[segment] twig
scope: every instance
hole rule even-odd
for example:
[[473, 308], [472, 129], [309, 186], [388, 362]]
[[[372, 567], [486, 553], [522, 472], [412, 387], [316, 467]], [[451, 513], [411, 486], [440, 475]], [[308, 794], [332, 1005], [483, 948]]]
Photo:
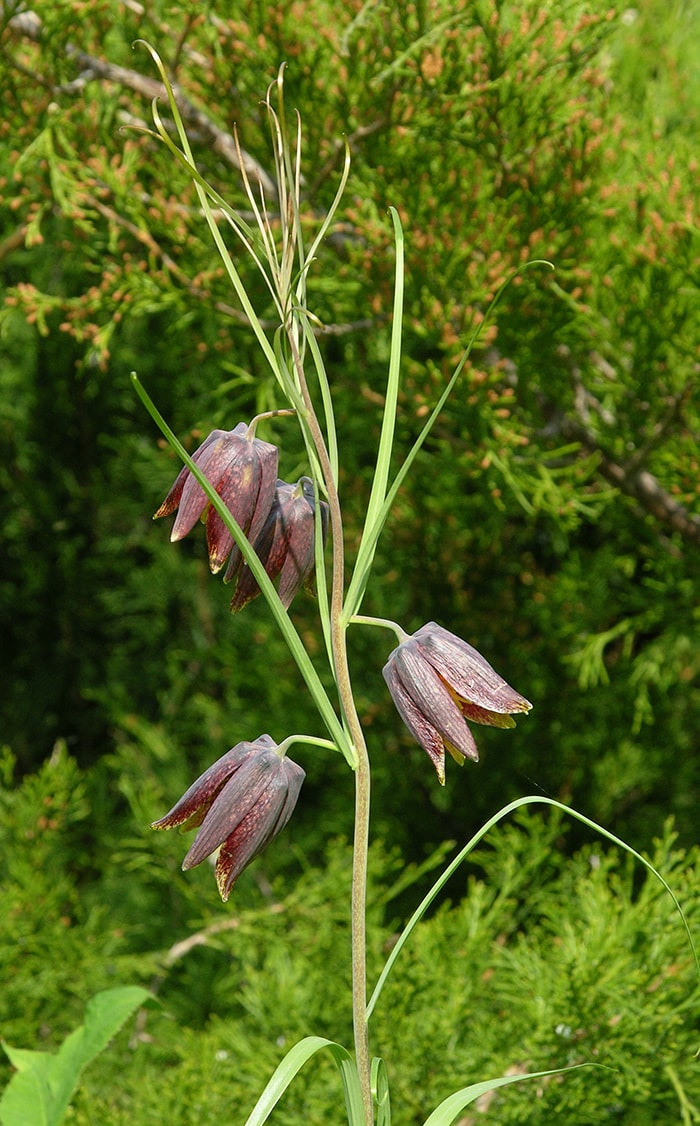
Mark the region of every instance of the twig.
[[676, 423], [680, 421], [685, 406], [689, 399], [695, 384], [695, 380], [689, 380], [678, 394], [672, 398], [666, 415], [657, 423], [648, 439], [633, 455], [626, 464], [627, 473], [633, 472], [642, 466], [647, 459], [650, 452], [659, 446], [665, 436]]
[[[658, 446], [674, 424], [680, 419], [683, 407], [690, 395], [694, 383], [689, 382], [671, 402], [669, 409], [656, 425], [650, 437], [635, 452], [625, 464], [618, 463], [604, 448], [587, 423], [593, 412], [607, 428], [615, 426], [615, 419], [584, 386], [580, 371], [567, 349], [560, 349], [560, 355], [571, 372], [575, 395], [575, 409], [579, 417], [573, 418], [565, 414], [550, 400], [543, 395], [538, 396], [542, 408], [549, 420], [547, 429], [579, 443], [590, 453], [599, 455], [598, 472], [622, 493], [633, 498], [645, 511], [692, 543], [700, 543], [700, 516], [691, 513], [662, 487], [657, 478], [642, 466], [652, 450]], [[603, 358], [593, 354], [598, 369], [605, 371]], [[606, 374], [615, 378], [611, 368]]]
[[26, 225], [17, 228], [0, 243], [0, 261], [19, 248], [24, 245], [27, 231]]
[[643, 509], [660, 521], [667, 524], [685, 539], [694, 543], [700, 543], [700, 517], [691, 513], [665, 490], [654, 475], [644, 469], [621, 465], [611, 458], [602, 447], [594, 434], [579, 422], [560, 413], [557, 418], [557, 430], [565, 437], [581, 443], [588, 451], [597, 453], [600, 458], [598, 469], [602, 476], [626, 495], [635, 499]]

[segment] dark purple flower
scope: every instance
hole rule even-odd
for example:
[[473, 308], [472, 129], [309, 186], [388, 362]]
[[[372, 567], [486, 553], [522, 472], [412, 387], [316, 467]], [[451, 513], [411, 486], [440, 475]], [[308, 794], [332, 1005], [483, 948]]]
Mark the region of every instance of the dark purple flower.
[[[273, 503], [259, 536], [252, 542], [256, 552], [268, 575], [273, 582], [279, 575], [278, 594], [283, 604], [287, 609], [301, 586], [308, 583], [315, 564], [315, 493], [313, 483], [309, 477], [303, 477], [293, 485], [278, 479]], [[234, 547], [225, 577], [225, 582], [237, 575], [237, 585], [230, 605], [233, 612], [241, 610], [261, 592], [250, 569], [240, 556], [238, 549]], [[328, 506], [321, 500], [321, 518], [324, 537], [327, 528]]]
[[474, 739], [466, 721], [503, 728], [516, 726], [511, 713], [527, 713], [532, 705], [506, 683], [476, 649], [432, 621], [400, 644], [389, 656], [383, 674], [400, 715], [416, 740], [426, 751], [434, 764], [440, 783], [444, 784], [445, 748], [461, 766], [466, 757], [478, 762], [478, 753]]
[[[270, 511], [274, 499], [278, 465], [278, 451], [276, 447], [254, 437], [250, 427], [240, 422], [232, 431], [214, 430], [192, 456], [197, 465], [214, 487], [240, 527], [252, 541], [258, 536]], [[234, 544], [233, 537], [188, 468], [184, 466], [154, 518], [165, 516], [179, 509], [171, 533], [171, 541], [176, 541], [186, 536], [200, 518], [206, 521], [206, 533], [210, 567], [214, 574], [223, 566]]]
[[267, 733], [252, 742], [241, 742], [231, 749], [198, 778], [171, 810], [162, 818], [152, 823], [153, 829], [168, 829], [181, 826], [183, 831], [199, 827], [199, 831], [182, 864], [183, 870], [190, 870], [219, 848], [215, 871], [217, 883], [222, 898], [225, 902], [241, 872], [286, 825], [295, 807], [305, 775], [304, 770], [290, 759], [279, 754], [277, 745]]

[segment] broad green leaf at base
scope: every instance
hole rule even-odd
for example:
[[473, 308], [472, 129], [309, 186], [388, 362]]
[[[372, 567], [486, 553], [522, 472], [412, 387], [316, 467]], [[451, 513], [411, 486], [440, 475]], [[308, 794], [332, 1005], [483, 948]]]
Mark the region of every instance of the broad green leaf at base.
[[69, 1035], [56, 1053], [35, 1050], [14, 1048], [6, 1044], [2, 1045], [16, 1072], [0, 1098], [0, 1123], [4, 1126], [58, 1126], [67, 1110], [83, 1069], [102, 1051], [132, 1013], [153, 996], [148, 991], [138, 986], [125, 986], [97, 993], [87, 1004], [85, 1023]]

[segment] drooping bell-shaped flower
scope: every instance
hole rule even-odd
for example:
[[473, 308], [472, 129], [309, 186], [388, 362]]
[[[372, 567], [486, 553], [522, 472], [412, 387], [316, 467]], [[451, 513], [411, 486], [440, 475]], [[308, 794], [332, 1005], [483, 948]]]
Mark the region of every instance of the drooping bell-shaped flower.
[[514, 728], [513, 714], [528, 712], [533, 705], [508, 685], [476, 649], [435, 623], [429, 622], [404, 641], [391, 653], [382, 672], [398, 711], [413, 736], [428, 754], [435, 767], [440, 783], [444, 784], [445, 749], [460, 765], [468, 758], [478, 762], [476, 743], [466, 721], [503, 728]]
[[266, 733], [251, 742], [241, 742], [231, 749], [198, 778], [171, 810], [162, 818], [152, 823], [151, 829], [168, 829], [180, 826], [185, 831], [199, 827], [199, 831], [182, 864], [183, 870], [189, 870], [219, 849], [215, 870], [216, 880], [222, 898], [225, 902], [241, 872], [287, 824], [295, 807], [305, 775], [304, 769], [279, 752], [278, 746]]
[[[278, 480], [273, 503], [263, 527], [253, 546], [270, 579], [274, 581], [279, 576], [278, 593], [284, 607], [288, 608], [299, 589], [308, 582], [313, 572], [315, 560], [315, 511], [316, 499], [313, 483], [309, 477], [303, 477], [294, 485]], [[226, 582], [237, 575], [236, 589], [231, 602], [232, 613], [241, 610], [260, 593], [260, 589], [250, 569], [240, 556], [238, 549], [234, 546], [225, 577]], [[328, 519], [328, 505], [321, 500], [321, 518], [322, 530], [325, 538]]]
[[[214, 430], [192, 456], [198, 467], [210, 482], [241, 528], [252, 542], [259, 535], [273, 503], [278, 466], [278, 449], [254, 436], [254, 424], [239, 423], [232, 431]], [[171, 542], [183, 539], [200, 519], [205, 520], [210, 569], [214, 574], [222, 568], [234, 544], [233, 537], [188, 468], [184, 466], [154, 518], [165, 516], [178, 509], [171, 533]]]

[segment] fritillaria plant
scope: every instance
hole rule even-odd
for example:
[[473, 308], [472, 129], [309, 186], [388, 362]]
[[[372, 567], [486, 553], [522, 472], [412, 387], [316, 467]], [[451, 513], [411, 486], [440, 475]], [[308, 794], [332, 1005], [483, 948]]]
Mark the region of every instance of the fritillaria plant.
[[[279, 450], [256, 437], [256, 427], [265, 415], [211, 433], [191, 457], [179, 443], [134, 374], [136, 392], [185, 464], [155, 516], [176, 515], [170, 537], [176, 541], [204, 522], [211, 571], [234, 585], [230, 609], [237, 612], [262, 593], [285, 639], [325, 729], [324, 735], [287, 735], [281, 739], [247, 733], [202, 774], [153, 828], [198, 829], [182, 865], [186, 871], [216, 853], [216, 881], [225, 901], [243, 869], [284, 829], [299, 799], [305, 771], [286, 755], [292, 743], [317, 745], [342, 754], [355, 777], [355, 818], [351, 904], [353, 1051], [320, 1037], [309, 1037], [293, 1047], [280, 1064], [247, 1120], [247, 1126], [261, 1126], [304, 1063], [319, 1050], [331, 1051], [341, 1075], [350, 1126], [389, 1126], [390, 1110], [388, 1080], [383, 1061], [369, 1054], [369, 1021], [389, 973], [413, 929], [446, 880], [493, 824], [519, 805], [534, 801], [557, 805], [552, 799], [524, 798], [504, 808], [468, 842], [415, 911], [391, 953], [368, 1001], [367, 996], [365, 909], [370, 793], [370, 760], [351, 685], [346, 640], [350, 627], [382, 627], [394, 632], [398, 643], [387, 656], [383, 677], [400, 716], [418, 745], [428, 753], [440, 784], [445, 784], [445, 752], [459, 764], [479, 758], [470, 723], [510, 728], [532, 705], [505, 682], [476, 648], [433, 621], [409, 635], [396, 623], [363, 615], [361, 609], [379, 538], [396, 494], [461, 373], [478, 329], [414, 444], [392, 477], [391, 464], [400, 377], [403, 282], [403, 235], [397, 211], [391, 209], [396, 249], [395, 292], [390, 355], [382, 426], [364, 524], [351, 573], [346, 574], [343, 519], [338, 492], [339, 448], [330, 386], [307, 297], [307, 279], [318, 245], [330, 229], [350, 170], [347, 151], [335, 199], [309, 247], [303, 242], [301, 218], [301, 130], [298, 118], [291, 137], [284, 111], [282, 68], [266, 102], [275, 161], [277, 196], [271, 200], [239, 163], [253, 223], [249, 224], [207, 183], [196, 167], [167, 74], [156, 52], [146, 44], [160, 73], [180, 148], [154, 105], [154, 134], [192, 175], [203, 214], [230, 280], [278, 386], [280, 408], [272, 414], [290, 414], [300, 428], [308, 459], [309, 474], [293, 484], [279, 478]], [[288, 612], [294, 599], [312, 583], [334, 691], [326, 691]], [[270, 339], [252, 305], [236, 266], [237, 248], [253, 258], [272, 297], [280, 326]], [[476, 1083], [447, 1096], [427, 1117], [425, 1126], [449, 1126], [483, 1091], [525, 1078], [519, 1074]]]

